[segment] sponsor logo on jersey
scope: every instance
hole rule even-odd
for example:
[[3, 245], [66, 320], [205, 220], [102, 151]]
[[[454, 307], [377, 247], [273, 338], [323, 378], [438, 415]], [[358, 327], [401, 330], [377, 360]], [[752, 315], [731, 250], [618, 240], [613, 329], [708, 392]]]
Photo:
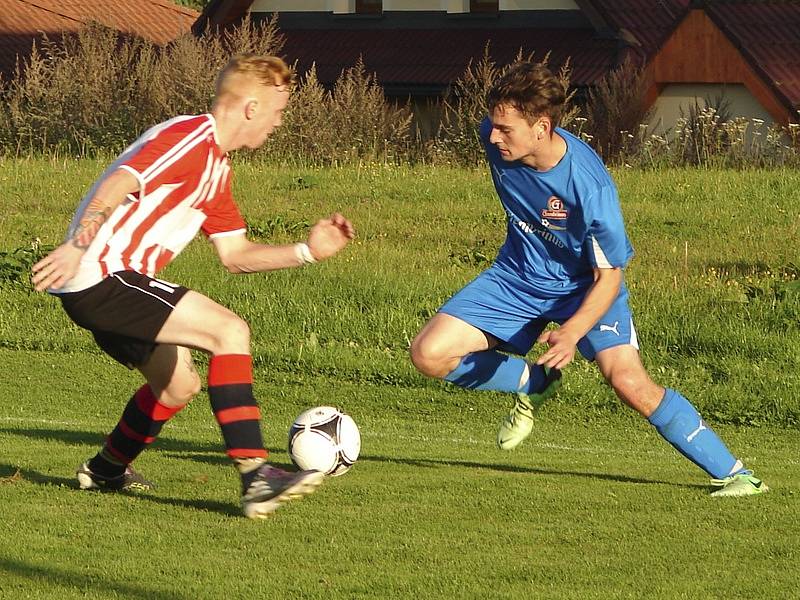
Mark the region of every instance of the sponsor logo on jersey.
[[544, 218], [543, 217], [542, 221], [542, 225], [549, 229], [559, 231], [565, 231], [566, 227], [561, 226], [551, 223], [548, 219]]
[[536, 234], [546, 241], [551, 243], [559, 248], [564, 248], [565, 244], [557, 237], [538, 223], [530, 223], [517, 218], [509, 213], [509, 220], [524, 232], [530, 234]]
[[566, 220], [568, 217], [568, 211], [564, 209], [564, 205], [563, 200], [555, 196], [551, 196], [547, 201], [547, 209], [542, 210], [541, 213], [543, 220]]

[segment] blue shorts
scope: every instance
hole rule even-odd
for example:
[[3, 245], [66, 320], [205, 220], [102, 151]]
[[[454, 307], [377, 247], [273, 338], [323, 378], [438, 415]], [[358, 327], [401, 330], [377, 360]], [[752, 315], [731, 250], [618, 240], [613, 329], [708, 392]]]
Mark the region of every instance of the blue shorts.
[[[577, 311], [585, 296], [586, 289], [559, 297], [546, 298], [523, 281], [497, 268], [489, 268], [464, 287], [438, 310], [462, 320], [498, 339], [501, 343], [499, 349], [525, 355], [530, 351], [540, 334], [550, 322], [561, 324], [568, 319]], [[638, 343], [628, 302], [628, 291], [623, 282], [618, 296], [607, 312], [577, 344], [578, 351], [588, 360], [593, 360], [598, 352], [618, 345], [631, 345], [638, 349]]]

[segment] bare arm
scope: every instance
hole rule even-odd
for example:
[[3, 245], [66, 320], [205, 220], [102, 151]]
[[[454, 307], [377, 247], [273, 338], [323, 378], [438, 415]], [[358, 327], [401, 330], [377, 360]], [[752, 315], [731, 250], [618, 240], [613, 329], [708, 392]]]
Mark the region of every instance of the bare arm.
[[139, 182], [133, 174], [123, 169], [118, 169], [108, 176], [100, 185], [81, 215], [78, 226], [71, 237], [32, 267], [32, 282], [37, 291], [42, 291], [48, 288], [58, 289], [67, 283], [76, 273], [81, 259], [101, 228], [119, 205], [123, 203], [128, 194], [139, 191]]
[[563, 368], [573, 360], [575, 354], [578, 341], [590, 331], [601, 317], [605, 314], [613, 303], [618, 294], [622, 280], [622, 272], [621, 268], [605, 269], [596, 269], [594, 271], [595, 280], [577, 311], [556, 330], [546, 331], [539, 336], [538, 341], [549, 345], [549, 349], [538, 358], [537, 364], [543, 365], [553, 368]]
[[326, 259], [334, 255], [344, 248], [356, 234], [349, 220], [337, 213], [328, 218], [320, 220], [311, 228], [305, 248], [298, 244], [275, 246], [251, 242], [243, 235], [214, 237], [212, 241], [223, 265], [232, 273], [243, 273], [262, 272], [298, 266]]

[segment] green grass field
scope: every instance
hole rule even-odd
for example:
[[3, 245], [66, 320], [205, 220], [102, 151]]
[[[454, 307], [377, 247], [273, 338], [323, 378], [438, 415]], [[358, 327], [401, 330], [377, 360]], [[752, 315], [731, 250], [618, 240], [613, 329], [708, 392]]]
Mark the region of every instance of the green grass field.
[[512, 454], [494, 448], [494, 432], [510, 401], [501, 394], [466, 392], [417, 375], [407, 357], [408, 342], [440, 303], [489, 263], [503, 237], [504, 220], [484, 171], [374, 167], [326, 170], [238, 165], [235, 188], [254, 235], [274, 243], [302, 239], [309, 222], [336, 209], [353, 218], [360, 236], [342, 255], [325, 264], [268, 275], [233, 276], [223, 272], [207, 243], [199, 239], [163, 274], [229, 305], [251, 323], [258, 397], [263, 405], [265, 437], [275, 463], [286, 467], [285, 434], [296, 413], [314, 404], [339, 404], [355, 417], [362, 430], [362, 456], [353, 470], [302, 502], [287, 505], [267, 521], [251, 522], [239, 516], [237, 478], [227, 459], [204, 392], [167, 426], [160, 440], [136, 462], [159, 489], [136, 496], [78, 492], [73, 470], [101, 444], [140, 379], [98, 352], [87, 333], [70, 324], [54, 299], [31, 292], [24, 280], [32, 242], [57, 244], [81, 194], [103, 167], [94, 161], [0, 160], [0, 549], [0, 598], [262, 599], [266, 598], [794, 598], [797, 593], [800, 391], [799, 174], [791, 171], [623, 171], [615, 173], [636, 257], [627, 274], [645, 362], [659, 382], [684, 391], [728, 443], [774, 489], [762, 497], [720, 501], [708, 498], [708, 478], [661, 440], [645, 421], [620, 406], [591, 365], [580, 359], [568, 368], [561, 393], [542, 412], [531, 439]]

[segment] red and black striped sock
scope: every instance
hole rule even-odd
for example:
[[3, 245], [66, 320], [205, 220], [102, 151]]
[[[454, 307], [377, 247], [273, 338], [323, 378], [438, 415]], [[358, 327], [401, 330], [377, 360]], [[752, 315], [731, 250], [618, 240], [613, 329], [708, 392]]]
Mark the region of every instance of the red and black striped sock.
[[252, 360], [250, 355], [219, 355], [212, 357], [209, 365], [208, 382], [208, 390], [212, 409], [221, 429], [226, 446], [226, 453], [238, 464], [257, 465], [266, 460], [268, 454], [263, 442], [260, 424], [260, 410], [252, 392]]
[[89, 461], [89, 468], [95, 473], [108, 477], [118, 476], [124, 472], [127, 466], [150, 444], [155, 440], [165, 423], [183, 407], [169, 407], [160, 403], [151, 390], [149, 384], [145, 384], [130, 399], [124, 410], [120, 421], [108, 437], [102, 450]]

